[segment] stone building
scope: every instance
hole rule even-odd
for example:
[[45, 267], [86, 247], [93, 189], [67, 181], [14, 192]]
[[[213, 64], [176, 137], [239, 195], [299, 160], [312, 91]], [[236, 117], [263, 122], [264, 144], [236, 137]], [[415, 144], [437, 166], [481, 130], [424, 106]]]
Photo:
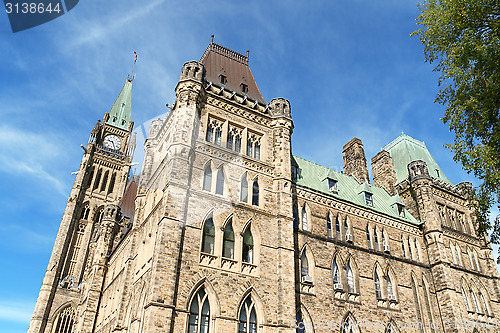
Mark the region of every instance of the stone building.
[[211, 42], [200, 60], [184, 64], [176, 90], [176, 102], [166, 117], [152, 122], [145, 144], [145, 156], [140, 177], [128, 178], [135, 142], [131, 112], [131, 90], [133, 78], [129, 77], [113, 106], [92, 131], [61, 224], [28, 332], [36, 333], [109, 332], [133, 333], [142, 332], [201, 333], [214, 332], [392, 332], [495, 332], [500, 308], [499, 278], [488, 239], [476, 237], [473, 214], [466, 201], [470, 183], [451, 184], [422, 142], [402, 134], [371, 159], [373, 184], [370, 180], [362, 142], [355, 137], [343, 147], [344, 172], [338, 172], [292, 155], [291, 136], [294, 125], [289, 101], [282, 98], [264, 100], [249, 68], [248, 57]]

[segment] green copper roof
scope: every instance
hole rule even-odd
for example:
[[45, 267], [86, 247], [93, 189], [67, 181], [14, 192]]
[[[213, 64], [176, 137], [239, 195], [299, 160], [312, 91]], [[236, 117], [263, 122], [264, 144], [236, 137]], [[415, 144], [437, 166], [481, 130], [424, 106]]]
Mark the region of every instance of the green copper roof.
[[[389, 195], [384, 189], [367, 183], [359, 184], [354, 177], [346, 175], [293, 155], [292, 164], [297, 167], [297, 179], [294, 181], [297, 185], [305, 187], [356, 205], [377, 212], [408, 222], [415, 225], [422, 224], [416, 219], [405, 209], [405, 217], [400, 217], [395, 206], [393, 206], [397, 199]], [[328, 187], [327, 177], [332, 179], [332, 175], [337, 181], [337, 192], [331, 192]], [[373, 206], [366, 205], [363, 190], [367, 190], [372, 194], [373, 202]]]
[[128, 77], [124, 85], [112, 107], [109, 113], [109, 118], [106, 123], [107, 124], [124, 130], [128, 130], [131, 119], [131, 111], [132, 89], [132, 85], [133, 77]]
[[404, 180], [408, 177], [408, 172], [407, 165], [411, 162], [417, 160], [423, 160], [427, 165], [430, 176], [441, 180], [449, 184], [453, 185], [447, 178], [442, 171], [428, 150], [424, 143], [404, 134], [401, 135], [382, 149], [385, 150], [391, 155], [398, 183]]

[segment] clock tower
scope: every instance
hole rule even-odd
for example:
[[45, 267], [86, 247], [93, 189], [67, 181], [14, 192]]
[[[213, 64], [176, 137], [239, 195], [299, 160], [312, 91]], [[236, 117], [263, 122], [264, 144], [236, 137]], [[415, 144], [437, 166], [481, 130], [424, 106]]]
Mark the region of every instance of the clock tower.
[[[127, 222], [127, 217], [121, 215], [119, 206], [123, 197], [127, 183], [133, 154], [135, 149], [135, 136], [131, 136], [133, 125], [131, 118], [131, 101], [133, 77], [128, 76], [123, 87], [109, 112], [105, 113], [102, 122], [98, 121], [92, 130], [87, 145], [82, 147], [84, 151], [80, 167], [73, 185], [55, 242], [52, 254], [42, 284], [28, 332], [52, 332], [58, 324], [76, 328], [77, 322], [80, 329], [84, 331], [93, 325], [100, 295], [93, 286], [101, 284], [105, 276], [107, 255], [111, 250], [115, 237]], [[59, 320], [50, 320], [57, 317]]]

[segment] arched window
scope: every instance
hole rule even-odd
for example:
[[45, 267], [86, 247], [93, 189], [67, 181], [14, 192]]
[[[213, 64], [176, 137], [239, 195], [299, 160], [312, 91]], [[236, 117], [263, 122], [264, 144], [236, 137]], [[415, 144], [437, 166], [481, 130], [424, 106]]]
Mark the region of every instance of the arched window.
[[481, 301], [484, 313], [489, 316], [490, 316], [490, 314], [486, 300], [482, 292], [479, 292], [479, 297]]
[[253, 258], [254, 244], [252, 234], [250, 230], [250, 225], [245, 232], [243, 237], [242, 262], [249, 263], [253, 264]]
[[333, 236], [332, 225], [329, 214], [328, 213], [326, 218], [327, 226], [327, 234], [329, 238], [332, 238]]
[[389, 273], [386, 276], [387, 293], [389, 300], [395, 300], [395, 295], [393, 287], [393, 284], [390, 276]]
[[[411, 277], [411, 285], [413, 293], [414, 299], [415, 307], [417, 314], [417, 318], [419, 323], [422, 322], [422, 312], [420, 303], [419, 298], [417, 287], [419, 287], [417, 285], [416, 278], [415, 280], [413, 274]], [[412, 247], [410, 246], [409, 246], [410, 248]]]
[[222, 166], [217, 173], [216, 190], [216, 194], [223, 195], [224, 187], [224, 174]]
[[340, 271], [337, 263], [336, 260], [334, 260], [332, 266], [333, 280], [334, 284], [341, 283], [341, 280]]
[[215, 230], [212, 217], [211, 217], [206, 220], [203, 230], [202, 248], [202, 252], [214, 255], [214, 246], [215, 234]]
[[247, 176], [245, 172], [241, 180], [241, 188], [240, 197], [240, 201], [243, 202], [247, 203], [248, 201], [248, 187]]
[[368, 224], [366, 227], [366, 233], [367, 247], [370, 249], [372, 249], [371, 238]]
[[309, 273], [309, 265], [308, 260], [304, 249], [303, 251], [300, 259], [301, 277], [310, 276]]
[[257, 317], [254, 303], [249, 295], [244, 302], [240, 310], [239, 320], [239, 324], [238, 333], [257, 333]]
[[75, 312], [71, 306], [69, 306], [62, 310], [58, 316], [58, 317], [54, 333], [72, 333], [75, 320]]
[[232, 224], [233, 223], [229, 222], [224, 231], [223, 240], [223, 251], [222, 255], [224, 258], [228, 258], [233, 259], [234, 257], [234, 233], [233, 229]]
[[352, 269], [350, 263], [348, 263], [346, 267], [347, 286], [348, 292], [350, 293], [354, 293], [355, 291], [354, 277]]
[[307, 231], [308, 229], [308, 220], [307, 213], [305, 205], [302, 210], [302, 229]]
[[378, 299], [382, 299], [382, 293], [380, 281], [377, 271], [375, 269], [374, 276], [374, 281], [376, 297]]
[[380, 251], [380, 246], [378, 238], [377, 228], [375, 227], [374, 226], [373, 232], [374, 242], [374, 246], [375, 250]]
[[252, 205], [258, 206], [259, 204], [259, 187], [258, 182], [256, 179], [253, 183], [252, 192]]
[[476, 314], [477, 313], [481, 312], [479, 311], [479, 307], [477, 299], [475, 293], [471, 288], [470, 290], [469, 289], [473, 303]]
[[349, 317], [342, 322], [341, 327], [341, 332], [344, 333], [351, 333], [358, 332], [356, 325], [353, 319]]
[[188, 333], [208, 333], [209, 329], [210, 307], [208, 297], [203, 287], [195, 294], [191, 302], [189, 316]]
[[337, 214], [335, 222], [336, 230], [336, 236], [337, 240], [341, 240], [342, 238], [340, 224], [339, 220], [339, 216]]
[[464, 288], [463, 286], [461, 290], [462, 291], [462, 295], [464, 300], [464, 302], [466, 306], [467, 311], [471, 311], [470, 305], [468, 299], [468, 297]]
[[205, 168], [204, 173], [203, 186], [203, 190], [211, 192], [212, 178], [212, 172], [210, 164]]

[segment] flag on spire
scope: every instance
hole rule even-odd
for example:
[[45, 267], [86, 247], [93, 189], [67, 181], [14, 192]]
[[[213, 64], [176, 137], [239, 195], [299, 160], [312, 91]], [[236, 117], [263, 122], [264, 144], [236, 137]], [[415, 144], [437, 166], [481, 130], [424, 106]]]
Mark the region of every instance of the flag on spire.
[[135, 50], [134, 52], [135, 57], [134, 61], [134, 65], [136, 63], [137, 59], [137, 54]]

